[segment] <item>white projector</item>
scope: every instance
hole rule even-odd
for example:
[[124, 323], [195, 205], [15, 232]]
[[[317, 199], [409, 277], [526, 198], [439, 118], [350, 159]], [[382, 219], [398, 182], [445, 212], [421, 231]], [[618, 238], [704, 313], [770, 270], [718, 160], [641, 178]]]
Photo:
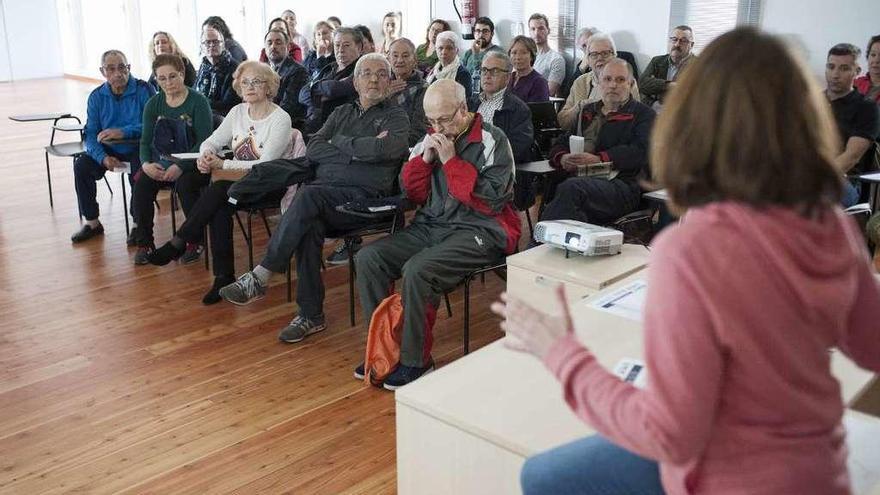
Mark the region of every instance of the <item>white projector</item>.
[[617, 230], [573, 220], [539, 221], [534, 229], [534, 237], [535, 241], [551, 245], [566, 250], [566, 257], [570, 250], [586, 256], [611, 255], [620, 253], [623, 242], [623, 233]]

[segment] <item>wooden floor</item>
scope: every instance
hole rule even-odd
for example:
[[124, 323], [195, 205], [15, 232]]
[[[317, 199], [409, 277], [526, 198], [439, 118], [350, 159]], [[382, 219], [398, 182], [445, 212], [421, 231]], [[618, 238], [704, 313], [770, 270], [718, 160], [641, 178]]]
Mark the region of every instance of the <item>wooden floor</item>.
[[[132, 264], [133, 250], [126, 247], [119, 176], [112, 176], [113, 196], [99, 183], [99, 199], [106, 236], [74, 247], [68, 237], [79, 228], [70, 159], [52, 159], [55, 208], [49, 208], [42, 148], [48, 141], [49, 123], [14, 123], [6, 115], [68, 110], [82, 116], [91, 83], [55, 79], [0, 84], [0, 323], [0, 493], [31, 494], [74, 493], [298, 493], [392, 493], [396, 491], [394, 394], [353, 380], [352, 369], [362, 360], [365, 331], [360, 314], [358, 327], [349, 327], [347, 311], [347, 268], [334, 266], [325, 272], [328, 329], [296, 345], [281, 344], [275, 336], [296, 311], [286, 300], [283, 277], [277, 277], [267, 297], [247, 307], [200, 305], [200, 297], [213, 280], [202, 264], [136, 267]], [[501, 337], [488, 306], [504, 286], [491, 276], [482, 287], [478, 282], [472, 295], [473, 348]], [[453, 318], [439, 312], [434, 357], [441, 365], [460, 357], [463, 302], [460, 290], [452, 296]], [[166, 197], [156, 225], [157, 242], [163, 242], [171, 234]], [[237, 233], [238, 272], [247, 264], [243, 240]], [[258, 259], [267, 238], [261, 227], [257, 228]]]

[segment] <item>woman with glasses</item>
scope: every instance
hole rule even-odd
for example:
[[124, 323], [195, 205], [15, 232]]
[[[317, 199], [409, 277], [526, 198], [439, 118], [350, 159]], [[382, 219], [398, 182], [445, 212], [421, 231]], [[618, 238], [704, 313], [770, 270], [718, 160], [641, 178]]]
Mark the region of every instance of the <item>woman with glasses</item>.
[[521, 35], [513, 38], [508, 54], [512, 63], [514, 72], [508, 83], [508, 90], [527, 103], [549, 101], [549, 86], [547, 80], [533, 68], [537, 55], [537, 46], [531, 38]]
[[[302, 49], [294, 42], [293, 42], [289, 32], [287, 23], [281, 18], [275, 18], [270, 23], [267, 32], [275, 29], [280, 30], [287, 34], [288, 44], [288, 55], [294, 60], [299, 63], [303, 63]], [[260, 62], [268, 63], [269, 61], [265, 48], [262, 47], [259, 58]]]
[[[186, 215], [198, 198], [200, 188], [207, 182], [192, 166], [175, 163], [171, 157], [173, 153], [196, 152], [201, 144], [211, 133], [213, 120], [209, 102], [202, 94], [184, 85], [184, 63], [177, 55], [164, 54], [156, 57], [152, 65], [153, 73], [162, 91], [151, 98], [144, 108], [140, 148], [141, 170], [137, 176], [132, 195], [133, 212], [136, 226], [135, 242], [138, 248], [133, 262], [137, 265], [147, 264], [147, 255], [154, 250], [153, 232], [154, 201], [161, 187], [177, 182], [174, 188], [180, 198], [183, 211]], [[200, 251], [195, 241], [188, 256], [191, 261], [197, 259]]]
[[203, 57], [196, 79], [195, 89], [207, 97], [214, 114], [214, 127], [216, 128], [230, 109], [242, 101], [232, 86], [233, 74], [239, 64], [226, 49], [223, 36], [218, 30], [209, 27], [203, 30], [201, 42]]
[[[148, 52], [151, 65], [158, 55], [167, 54], [176, 55], [182, 59], [184, 66], [184, 84], [189, 87], [193, 87], [196, 79], [196, 71], [193, 65], [189, 59], [182, 51], [173, 36], [166, 32], [162, 31], [158, 31], [152, 36], [151, 41], [148, 47]], [[157, 84], [154, 73], [151, 75], [147, 82], [158, 92], [162, 88]]]
[[[232, 174], [244, 175], [256, 164], [280, 158], [294, 158], [304, 155], [305, 148], [300, 131], [291, 128], [291, 119], [287, 112], [272, 102], [280, 86], [280, 78], [268, 65], [254, 61], [245, 61], [235, 70], [233, 86], [243, 101], [229, 112], [221, 125], [200, 147], [200, 156], [196, 163], [198, 169], [206, 178], [212, 173], [225, 176], [214, 181], [204, 192], [175, 236], [149, 256], [149, 262], [155, 265], [164, 265], [184, 255], [188, 243], [198, 242], [206, 226], [210, 225], [211, 249], [213, 264], [214, 282], [201, 301], [206, 305], [215, 304], [221, 300], [218, 294], [220, 288], [235, 282], [233, 239], [233, 206], [229, 204], [227, 192], [234, 182], [230, 180]], [[280, 201], [288, 190], [281, 189], [272, 193]], [[222, 150], [229, 147], [233, 158], [222, 159]]]

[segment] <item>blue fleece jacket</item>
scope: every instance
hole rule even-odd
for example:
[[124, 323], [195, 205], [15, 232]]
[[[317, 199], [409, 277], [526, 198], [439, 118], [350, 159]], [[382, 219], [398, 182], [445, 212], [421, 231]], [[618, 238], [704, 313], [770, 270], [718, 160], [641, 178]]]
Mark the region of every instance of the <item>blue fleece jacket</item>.
[[[87, 104], [87, 120], [85, 128], [85, 150], [96, 162], [101, 163], [108, 154], [104, 144], [98, 143], [97, 134], [104, 129], [119, 128], [124, 132], [124, 139], [140, 138], [142, 128], [142, 114], [147, 101], [156, 92], [145, 82], [130, 76], [123, 95], [114, 95], [108, 82], [103, 84], [94, 90], [89, 96]], [[137, 154], [138, 145], [116, 145], [108, 147], [119, 155]]]

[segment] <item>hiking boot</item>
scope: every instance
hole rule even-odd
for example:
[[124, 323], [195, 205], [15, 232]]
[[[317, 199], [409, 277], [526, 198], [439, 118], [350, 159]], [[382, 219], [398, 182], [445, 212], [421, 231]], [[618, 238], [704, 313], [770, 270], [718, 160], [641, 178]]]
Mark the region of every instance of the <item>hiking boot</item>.
[[363, 381], [365, 374], [365, 363], [363, 362], [358, 365], [354, 371], [354, 375], [355, 379], [362, 381]]
[[326, 328], [323, 316], [312, 318], [308, 318], [298, 315], [279, 333], [278, 339], [287, 343], [294, 343], [302, 341], [308, 335], [322, 331]]
[[81, 229], [71, 236], [72, 243], [78, 243], [86, 241], [94, 237], [104, 234], [104, 229], [103, 225], [99, 223], [96, 227], [92, 227], [87, 224], [82, 227]]
[[[326, 258], [326, 263], [330, 265], [343, 265], [348, 264], [349, 260], [348, 252], [345, 242], [340, 242], [331, 254]], [[357, 238], [352, 244], [354, 253], [358, 252], [362, 246], [362, 238]]]
[[383, 387], [388, 390], [395, 390], [405, 385], [414, 381], [424, 375], [434, 370], [434, 364], [431, 359], [426, 367], [411, 367], [401, 364], [384, 380]]
[[203, 305], [212, 305], [220, 302], [222, 299], [219, 293], [219, 289], [235, 282], [235, 276], [229, 275], [227, 276], [220, 276], [215, 278], [211, 288], [209, 290], [203, 297], [202, 302]]
[[233, 283], [221, 288], [218, 292], [223, 299], [231, 303], [238, 305], [244, 305], [261, 298], [265, 296], [266, 288], [255, 275], [252, 271], [248, 271], [241, 276]]
[[180, 257], [182, 264], [189, 264], [195, 262], [199, 260], [205, 248], [201, 245], [192, 243], [187, 243], [186, 248], [184, 254]]
[[134, 260], [134, 265], [145, 265], [150, 263], [149, 259], [153, 252], [155, 252], [155, 248], [152, 244], [148, 246], [139, 246], [135, 255]]
[[131, 247], [136, 246], [137, 242], [138, 231], [138, 227], [134, 226], [130, 231], [126, 241], [127, 246]]
[[149, 254], [148, 259], [149, 263], [158, 266], [163, 266], [180, 257], [184, 254], [185, 250], [175, 247], [171, 242], [167, 242], [160, 247]]

